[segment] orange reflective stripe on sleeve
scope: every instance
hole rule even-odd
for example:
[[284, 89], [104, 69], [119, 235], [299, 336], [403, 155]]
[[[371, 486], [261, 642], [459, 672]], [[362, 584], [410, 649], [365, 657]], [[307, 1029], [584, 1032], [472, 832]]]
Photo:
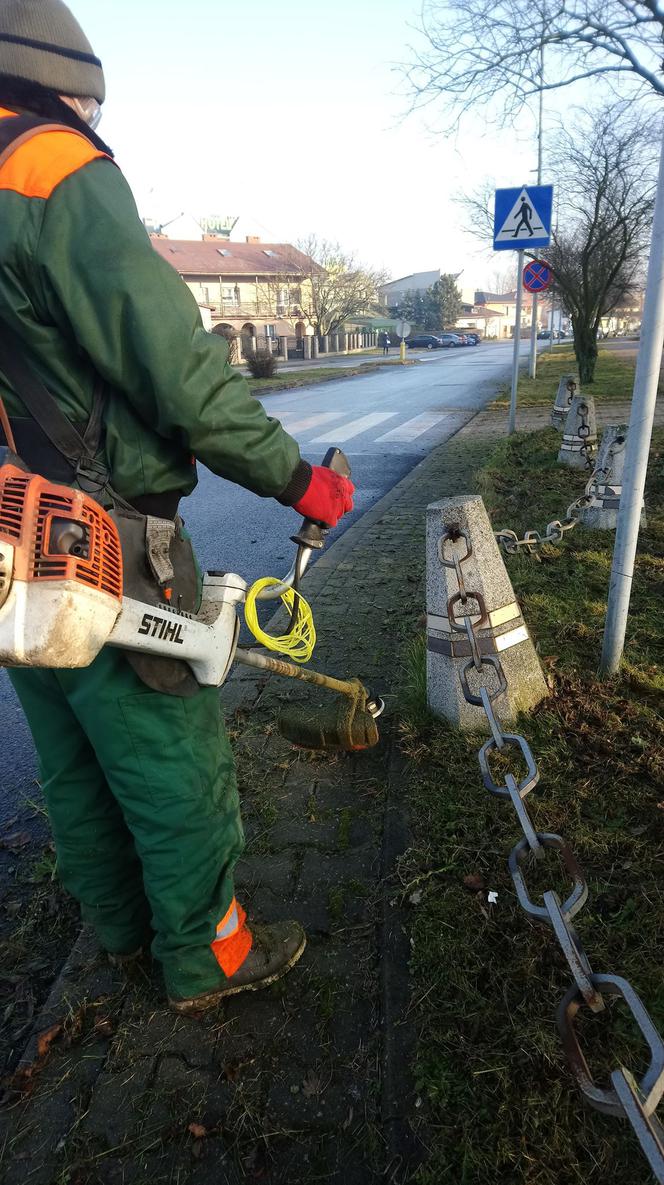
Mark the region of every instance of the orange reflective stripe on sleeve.
[[216, 931], [217, 936], [211, 945], [212, 950], [218, 963], [225, 975], [232, 976], [240, 967], [249, 953], [252, 943], [252, 936], [246, 925], [246, 913], [234, 898], [227, 912], [218, 924]]
[[[82, 135], [74, 131], [53, 131], [45, 130], [18, 146], [0, 168], [0, 190], [16, 192], [26, 197], [47, 199], [61, 182], [82, 167], [96, 159], [107, 159], [106, 154], [96, 148]], [[12, 118], [11, 114], [0, 109], [0, 118]]]

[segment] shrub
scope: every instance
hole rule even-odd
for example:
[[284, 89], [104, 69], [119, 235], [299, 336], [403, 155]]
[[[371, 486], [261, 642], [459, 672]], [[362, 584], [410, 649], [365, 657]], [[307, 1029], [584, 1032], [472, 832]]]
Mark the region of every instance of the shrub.
[[247, 359], [247, 365], [252, 377], [256, 379], [272, 378], [275, 374], [277, 370], [277, 361], [274, 355], [269, 351], [262, 350]]

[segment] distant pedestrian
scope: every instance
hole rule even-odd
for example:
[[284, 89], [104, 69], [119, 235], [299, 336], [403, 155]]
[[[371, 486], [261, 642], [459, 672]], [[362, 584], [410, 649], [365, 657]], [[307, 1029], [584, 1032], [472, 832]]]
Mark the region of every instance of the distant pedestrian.
[[388, 334], [385, 334], [383, 340], [383, 356], [389, 355], [389, 351], [391, 343], [391, 340]]

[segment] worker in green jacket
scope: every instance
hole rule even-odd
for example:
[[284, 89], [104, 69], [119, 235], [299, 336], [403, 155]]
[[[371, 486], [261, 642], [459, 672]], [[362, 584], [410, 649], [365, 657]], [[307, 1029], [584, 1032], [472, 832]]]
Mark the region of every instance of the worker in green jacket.
[[[196, 487], [195, 457], [221, 476], [331, 526], [352, 506], [352, 483], [301, 459], [297, 443], [252, 398], [244, 378], [227, 364], [228, 342], [204, 331], [194, 299], [173, 269], [154, 252], [123, 176], [95, 131], [105, 93], [103, 69], [78, 23], [62, 0], [0, 0], [0, 322], [18, 341], [29, 365], [79, 432], [89, 420], [99, 382], [105, 393], [100, 454], [114, 490], [142, 514], [175, 518], [178, 500]], [[302, 954], [306, 939], [299, 923], [250, 924], [234, 894], [233, 869], [244, 845], [232, 754], [223, 728], [217, 690], [196, 688], [193, 694], [169, 694], [146, 683], [123, 652], [107, 648], [85, 671], [13, 670], [10, 675], [34, 735], [62, 881], [79, 902], [103, 947], [120, 961], [144, 949], [147, 941], [162, 966], [171, 1007], [196, 1012], [227, 995], [268, 984], [288, 970]], [[77, 481], [28, 414], [15, 387], [0, 372], [0, 392], [8, 407], [19, 454], [29, 467], [53, 480]], [[2, 151], [3, 130], [25, 112], [58, 124]]]

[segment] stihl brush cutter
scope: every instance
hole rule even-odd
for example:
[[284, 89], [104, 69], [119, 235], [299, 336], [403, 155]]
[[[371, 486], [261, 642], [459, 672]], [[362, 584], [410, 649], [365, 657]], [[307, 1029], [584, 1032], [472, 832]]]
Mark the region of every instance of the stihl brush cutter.
[[[93, 499], [80, 490], [55, 484], [7, 463], [0, 470], [0, 667], [79, 668], [88, 666], [106, 644], [139, 653], [185, 660], [200, 686], [222, 686], [234, 661], [274, 674], [294, 678], [338, 693], [337, 703], [318, 715], [309, 711], [281, 715], [280, 730], [293, 743], [306, 748], [355, 750], [370, 747], [378, 741], [376, 720], [385, 706], [356, 680], [339, 680], [254, 649], [238, 648], [240, 606], [245, 606], [248, 625], [263, 645], [301, 661], [309, 658], [315, 637], [311, 612], [298, 587], [313, 551], [323, 548], [326, 532], [320, 525], [306, 519], [293, 539], [298, 548], [292, 570], [282, 581], [263, 579], [250, 588], [242, 577], [234, 573], [208, 572], [203, 579], [201, 606], [196, 614], [185, 612], [169, 601], [166, 587], [162, 604], [149, 604], [123, 596], [123, 559], [119, 534], [113, 518]], [[287, 633], [277, 640], [258, 626], [256, 603], [281, 598], [291, 612]], [[330, 449], [323, 463], [349, 476], [348, 461], [338, 449]]]

